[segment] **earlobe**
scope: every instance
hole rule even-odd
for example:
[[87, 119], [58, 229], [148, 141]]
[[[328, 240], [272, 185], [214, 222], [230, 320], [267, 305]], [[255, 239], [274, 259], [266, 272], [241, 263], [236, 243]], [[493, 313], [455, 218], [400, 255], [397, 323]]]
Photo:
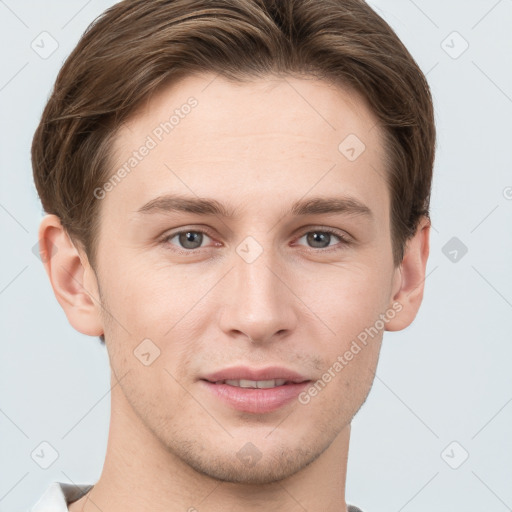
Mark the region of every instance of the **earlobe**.
[[426, 268], [429, 252], [430, 222], [429, 218], [423, 217], [419, 224], [415, 235], [407, 243], [403, 259], [399, 268], [395, 270], [393, 294], [391, 303], [395, 305], [394, 309], [400, 312], [386, 324], [386, 331], [398, 331], [403, 329], [410, 325], [416, 316], [422, 301], [423, 297]]
[[90, 266], [85, 255], [81, 255], [70, 239], [57, 216], [53, 215], [46, 215], [41, 222], [39, 229], [39, 240], [40, 254], [47, 274], [57, 300], [63, 309], [70, 323], [77, 331], [90, 336], [98, 336], [103, 334], [103, 329], [97, 283], [94, 272]]

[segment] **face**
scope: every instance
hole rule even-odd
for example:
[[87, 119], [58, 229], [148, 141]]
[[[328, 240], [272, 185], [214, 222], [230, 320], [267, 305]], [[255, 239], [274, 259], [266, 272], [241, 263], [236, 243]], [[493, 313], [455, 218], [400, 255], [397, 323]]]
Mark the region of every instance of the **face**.
[[[155, 441], [195, 470], [223, 481], [267, 484], [295, 473], [319, 457], [349, 424], [369, 393], [377, 364], [383, 330], [381, 318], [391, 309], [395, 274], [389, 225], [390, 197], [384, 178], [381, 132], [365, 103], [355, 94], [318, 80], [265, 78], [241, 84], [205, 75], [191, 76], [153, 96], [119, 132], [113, 151], [115, 161], [112, 170], [126, 169], [101, 191], [101, 224], [97, 257], [97, 277], [104, 309], [104, 331], [112, 369], [121, 381], [116, 391], [117, 414], [136, 417]], [[259, 369], [277, 366], [295, 372], [308, 381], [300, 394], [272, 408], [255, 410], [223, 400], [204, 379], [213, 373], [237, 366]], [[247, 455], [258, 463], [243, 465]], [[247, 391], [237, 390], [241, 400]], [[270, 391], [271, 401], [279, 393]]]

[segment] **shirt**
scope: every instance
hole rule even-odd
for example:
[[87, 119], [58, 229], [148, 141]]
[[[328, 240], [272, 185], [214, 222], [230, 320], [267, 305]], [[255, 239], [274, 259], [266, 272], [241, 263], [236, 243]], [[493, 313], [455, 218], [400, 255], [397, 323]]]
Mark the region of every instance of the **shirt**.
[[68, 505], [79, 499], [93, 487], [93, 485], [76, 485], [58, 482], [53, 482], [47, 489], [39, 500], [28, 512], [68, 512]]
[[[48, 488], [40, 499], [28, 512], [68, 512], [68, 505], [79, 499], [93, 487], [93, 484], [81, 485], [76, 485], [58, 482], [53, 482]], [[348, 512], [362, 512], [360, 509], [352, 505], [348, 505]]]

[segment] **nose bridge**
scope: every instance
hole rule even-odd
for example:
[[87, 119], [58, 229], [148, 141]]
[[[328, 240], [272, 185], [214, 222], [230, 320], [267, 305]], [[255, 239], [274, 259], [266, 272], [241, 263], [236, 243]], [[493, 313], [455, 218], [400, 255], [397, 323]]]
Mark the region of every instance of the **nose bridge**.
[[276, 334], [292, 330], [295, 324], [295, 316], [292, 300], [293, 296], [280, 279], [279, 274], [280, 265], [270, 245], [263, 246], [254, 237], [247, 237], [236, 248], [233, 258], [234, 267], [229, 276], [228, 291], [229, 299], [224, 302], [225, 306], [222, 312], [222, 327], [224, 331], [243, 333], [254, 342], [268, 340]]

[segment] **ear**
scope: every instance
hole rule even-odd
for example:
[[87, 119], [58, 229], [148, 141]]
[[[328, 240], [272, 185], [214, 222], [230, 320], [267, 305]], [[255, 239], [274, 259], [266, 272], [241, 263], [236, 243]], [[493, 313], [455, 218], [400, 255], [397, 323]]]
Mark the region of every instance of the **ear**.
[[403, 329], [410, 325], [416, 316], [422, 301], [423, 297], [426, 267], [429, 254], [430, 221], [427, 217], [422, 217], [415, 234], [407, 243], [402, 262], [399, 268], [396, 268], [393, 278], [392, 307], [397, 313], [395, 317], [386, 323], [386, 331], [398, 331]]
[[96, 274], [90, 265], [84, 252], [79, 253], [56, 215], [46, 215], [41, 222], [39, 229], [39, 245], [40, 255], [49, 278], [56, 298], [63, 309], [72, 327], [81, 333], [92, 336], [98, 336], [104, 333]]

